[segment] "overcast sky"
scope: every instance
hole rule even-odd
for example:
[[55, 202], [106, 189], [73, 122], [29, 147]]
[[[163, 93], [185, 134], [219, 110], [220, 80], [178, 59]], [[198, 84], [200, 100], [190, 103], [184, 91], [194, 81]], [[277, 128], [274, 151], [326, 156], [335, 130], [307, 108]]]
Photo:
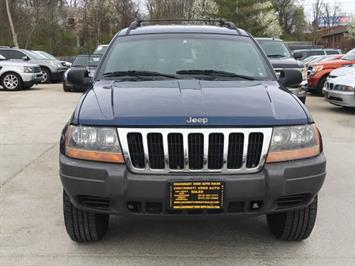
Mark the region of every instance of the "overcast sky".
[[[355, 15], [355, 0], [323, 0], [324, 3], [328, 3], [333, 7], [334, 5], [338, 5], [340, 7], [341, 13], [348, 15]], [[304, 6], [305, 12], [306, 15], [309, 20], [311, 20], [313, 15], [312, 16], [312, 12], [313, 4], [317, 1], [315, 0], [297, 0]]]

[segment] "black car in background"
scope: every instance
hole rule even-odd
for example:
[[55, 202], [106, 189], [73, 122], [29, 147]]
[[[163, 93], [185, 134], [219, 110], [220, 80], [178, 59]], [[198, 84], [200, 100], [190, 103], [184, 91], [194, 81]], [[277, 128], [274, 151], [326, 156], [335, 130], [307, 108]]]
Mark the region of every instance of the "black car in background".
[[74, 61], [69, 69], [65, 72], [64, 77], [63, 85], [63, 89], [65, 92], [74, 91], [81, 91], [79, 92], [85, 91], [85, 88], [69, 83], [67, 79], [68, 73], [71, 71], [81, 69], [87, 69], [90, 77], [92, 78], [94, 76], [96, 69], [99, 64], [102, 55], [80, 55], [75, 58]]
[[298, 60], [300, 58], [301, 54], [291, 52], [282, 40], [274, 38], [256, 38], [257, 41], [266, 54], [276, 73], [279, 78], [283, 78], [285, 71], [290, 69], [294, 70], [298, 70], [302, 75], [303, 81], [299, 84], [294, 84], [286, 89], [290, 91], [295, 95], [304, 103], [306, 102], [307, 86], [307, 70], [305, 66], [302, 62]]

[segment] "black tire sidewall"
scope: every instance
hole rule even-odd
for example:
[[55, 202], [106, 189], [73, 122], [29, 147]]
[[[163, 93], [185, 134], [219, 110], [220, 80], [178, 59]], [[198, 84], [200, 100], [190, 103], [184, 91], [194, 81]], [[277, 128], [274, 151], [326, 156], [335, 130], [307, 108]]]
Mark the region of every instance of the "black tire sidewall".
[[310, 205], [305, 208], [301, 209], [297, 209], [284, 212], [269, 214], [267, 216], [267, 220], [269, 228], [272, 234], [277, 238], [281, 240], [294, 241], [300, 241], [308, 238], [310, 235], [314, 227], [317, 215], [318, 199], [316, 195]]
[[67, 232], [69, 236], [73, 241], [78, 242], [91, 242], [101, 240], [105, 235], [108, 229], [109, 219], [109, 215], [107, 214], [96, 213], [79, 209], [73, 205], [69, 196], [64, 190], [63, 193], [63, 207], [64, 221]]
[[324, 86], [324, 85], [327, 80], [328, 75], [326, 75], [322, 77], [317, 87], [317, 94], [321, 95], [322, 94], [323, 94], [322, 90]]
[[50, 83], [51, 79], [51, 72], [46, 68], [42, 67], [41, 70], [41, 71], [46, 73], [47, 77], [48, 78], [44, 81], [41, 81], [42, 84], [45, 84]]

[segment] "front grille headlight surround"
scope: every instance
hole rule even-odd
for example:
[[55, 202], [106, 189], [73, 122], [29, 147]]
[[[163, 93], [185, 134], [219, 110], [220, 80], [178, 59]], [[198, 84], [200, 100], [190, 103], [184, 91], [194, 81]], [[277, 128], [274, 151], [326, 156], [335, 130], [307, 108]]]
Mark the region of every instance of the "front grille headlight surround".
[[35, 71], [33, 67], [25, 66], [24, 69], [24, 73], [34, 73]]
[[309, 125], [292, 126], [282, 127], [276, 127], [274, 128], [269, 151], [266, 162], [271, 163], [304, 159], [314, 157], [320, 154], [322, 149], [322, 145], [321, 136], [318, 130], [314, 124]]
[[118, 138], [117, 132], [115, 128], [101, 127], [79, 126], [75, 126], [71, 125], [67, 130], [65, 148], [65, 154], [69, 157], [79, 159], [94, 161], [117, 163], [124, 163], [124, 160]]
[[68, 74], [70, 70], [71, 69], [69, 69], [65, 71], [63, 76], [66, 81]]
[[323, 68], [323, 65], [319, 65], [317, 66], [313, 66], [310, 72], [311, 77], [312, 76], [323, 70], [324, 66]]

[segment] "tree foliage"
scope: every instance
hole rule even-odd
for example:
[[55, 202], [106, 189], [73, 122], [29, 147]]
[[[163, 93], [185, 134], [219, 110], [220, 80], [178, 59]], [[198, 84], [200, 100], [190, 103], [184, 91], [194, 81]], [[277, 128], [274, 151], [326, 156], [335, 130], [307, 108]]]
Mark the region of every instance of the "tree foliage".
[[[295, 36], [304, 30], [305, 23], [303, 9], [294, 3], [295, 0], [168, 0], [1, 0], [0, 0], [0, 45], [14, 45], [14, 32], [18, 35], [18, 45], [22, 48], [45, 50], [56, 55], [70, 55], [80, 53], [86, 53], [92, 51], [95, 46], [102, 43], [108, 43], [116, 32], [130, 24], [135, 18], [148, 17], [155, 19], [168, 18], [196, 19], [221, 18], [234, 22], [237, 26], [246, 30], [257, 36]], [[9, 9], [13, 19], [14, 30], [11, 29], [5, 5], [6, 1], [9, 1]], [[139, 10], [139, 3], [145, 3], [147, 12]]]
[[[121, 28], [126, 26], [139, 15], [138, 8], [133, 0], [25, 0], [7, 0], [9, 3], [14, 25], [18, 36], [19, 46], [22, 48], [45, 50], [57, 55], [67, 55], [76, 54], [82, 52], [90, 52], [97, 44], [109, 42], [114, 34]], [[13, 45], [12, 36], [5, 7], [5, 0], [0, 0], [0, 45]]]
[[278, 16], [278, 20], [283, 32], [282, 36], [287, 39], [299, 39], [304, 32], [307, 26], [307, 22], [306, 21], [303, 7], [299, 5], [293, 0], [272, 0], [273, 7], [276, 12]]
[[250, 32], [256, 36], [264, 36], [266, 30], [268, 26], [260, 22], [261, 16], [266, 13], [272, 10], [271, 6], [266, 4], [270, 1], [266, 0], [255, 1], [251, 0], [215, 0], [218, 8], [217, 16], [224, 18], [235, 23], [239, 27], [244, 29]]

